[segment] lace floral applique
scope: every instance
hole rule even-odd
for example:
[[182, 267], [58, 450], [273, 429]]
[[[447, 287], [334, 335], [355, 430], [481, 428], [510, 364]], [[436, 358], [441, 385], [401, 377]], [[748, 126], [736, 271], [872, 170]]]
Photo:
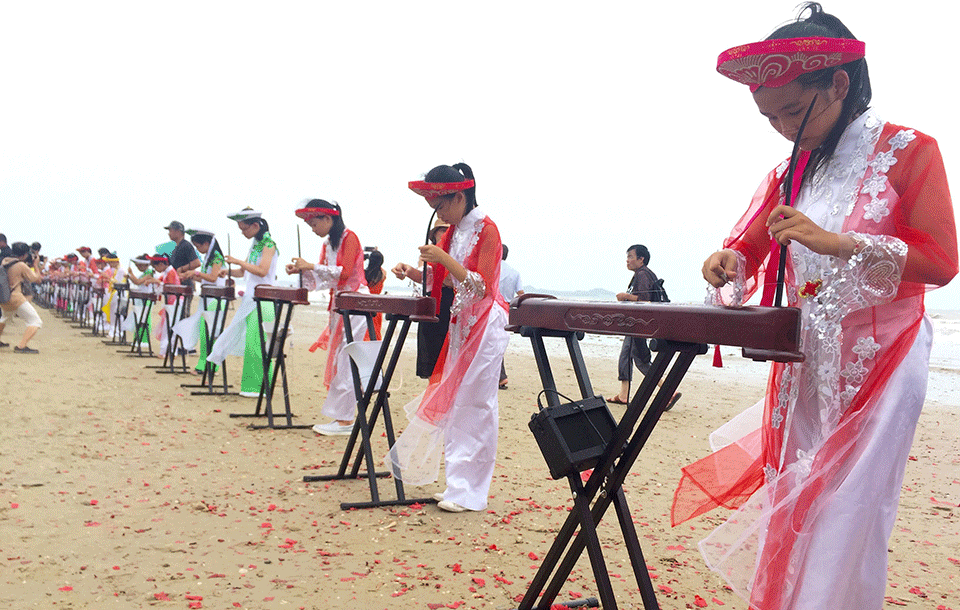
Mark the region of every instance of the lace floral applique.
[[890, 139], [891, 150], [901, 150], [906, 148], [909, 143], [913, 141], [916, 137], [913, 129], [899, 131], [897, 134]]
[[790, 405], [795, 402], [799, 391], [798, 384], [795, 383], [796, 377], [796, 363], [791, 363], [784, 367], [776, 405], [771, 414], [771, 426], [775, 429], [779, 429], [785, 418], [785, 414], [789, 409]]
[[[481, 275], [474, 271], [468, 271], [465, 278], [461, 283], [454, 279], [455, 296], [451, 309], [451, 316], [455, 316], [483, 298], [485, 294], [485, 284]], [[451, 246], [450, 254], [456, 261], [462, 264], [477, 245], [483, 226], [484, 215], [477, 213], [471, 226], [455, 232]]]
[[796, 455], [797, 461], [795, 462], [798, 475], [802, 478], [806, 478], [810, 473], [813, 461], [815, 456], [815, 451], [807, 452], [797, 448]]
[[860, 193], [870, 196], [870, 202], [864, 206], [864, 219], [873, 221], [879, 224], [890, 212], [887, 199], [878, 196], [885, 191], [888, 180], [886, 174], [892, 166], [897, 163], [895, 152], [904, 148], [916, 137], [913, 130], [901, 130], [889, 140], [890, 150], [877, 153], [869, 163], [873, 173], [863, 183]]
[[485, 284], [482, 277], [478, 272], [472, 271], [468, 271], [465, 279], [457, 284], [453, 303], [451, 307], [451, 316], [456, 316], [472, 304], [482, 300], [485, 294]]
[[873, 359], [882, 346], [870, 336], [859, 338], [856, 345], [851, 349], [858, 357], [856, 361], [849, 362], [840, 374], [847, 382], [846, 386], [840, 396], [844, 411], [848, 407], [869, 372], [866, 361]]
[[309, 290], [322, 289], [328, 289], [337, 286], [343, 268], [338, 266], [323, 265], [317, 264], [314, 269], [303, 274], [304, 278], [304, 284]]
[[466, 341], [469, 336], [470, 331], [479, 320], [476, 315], [469, 315], [465, 324], [459, 324], [451, 325], [450, 330], [450, 354], [456, 354], [460, 352], [461, 347]]

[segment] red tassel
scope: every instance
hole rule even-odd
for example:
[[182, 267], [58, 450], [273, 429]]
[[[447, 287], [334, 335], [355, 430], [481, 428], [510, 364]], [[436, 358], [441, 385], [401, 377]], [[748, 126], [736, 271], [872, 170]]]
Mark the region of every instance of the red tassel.
[[722, 360], [721, 355], [720, 348], [719, 344], [716, 344], [715, 347], [713, 361], [713, 366], [718, 368], [722, 368]]

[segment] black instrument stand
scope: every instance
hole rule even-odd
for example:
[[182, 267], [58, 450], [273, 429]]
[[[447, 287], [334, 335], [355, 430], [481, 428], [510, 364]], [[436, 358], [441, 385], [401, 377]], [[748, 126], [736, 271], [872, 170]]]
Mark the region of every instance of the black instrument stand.
[[[234, 299], [234, 292], [233, 287], [215, 287], [201, 286], [202, 305], [203, 309], [201, 327], [206, 342], [208, 354], [216, 341], [224, 330], [229, 305]], [[207, 360], [204, 364], [204, 370], [199, 384], [180, 384], [184, 388], [206, 388], [206, 391], [192, 391], [191, 395], [234, 395], [238, 393], [228, 391], [232, 386], [228, 384], [226, 366], [226, 359], [219, 365], [215, 365]], [[204, 314], [209, 310], [208, 305], [212, 299], [216, 305], [213, 321], [208, 325]], [[222, 376], [222, 386], [218, 383], [215, 390], [214, 380], [218, 366], [221, 370]]]
[[[165, 332], [167, 337], [167, 347], [162, 366], [149, 365], [144, 368], [157, 369], [155, 372], [159, 374], [189, 374], [189, 369], [186, 362], [186, 351], [183, 347], [182, 338], [174, 332], [174, 326], [180, 321], [180, 317], [186, 306], [188, 299], [193, 295], [191, 286], [175, 285], [164, 285], [162, 290], [163, 300], [160, 307], [166, 307], [166, 298], [172, 296], [174, 299], [172, 315], [169, 310], [165, 310], [164, 321], [165, 328], [160, 331]], [[181, 358], [181, 364], [176, 366], [176, 358], [179, 350]]]
[[[254, 413], [231, 413], [230, 417], [267, 417], [267, 425], [249, 425], [250, 429], [312, 429], [312, 424], [294, 424], [289, 397], [289, 388], [286, 370], [286, 361], [285, 346], [294, 304], [308, 304], [306, 289], [286, 288], [270, 286], [256, 286], [255, 297], [263, 366], [264, 371], [259, 395]], [[282, 380], [285, 423], [276, 423], [273, 407], [273, 397], [279, 376]], [[275, 316], [272, 332], [268, 346], [264, 333], [262, 308], [265, 302], [274, 308]], [[271, 364], [275, 364], [271, 375]]]
[[105, 317], [102, 309], [104, 300], [105, 292], [103, 288], [99, 286], [93, 286], [90, 291], [90, 297], [89, 306], [91, 307], [90, 316], [91, 333], [80, 333], [84, 336], [97, 337], [106, 336], [106, 330], [104, 326]]
[[[585, 485], [577, 472], [567, 475], [575, 507], [569, 514], [519, 606], [519, 610], [550, 609], [585, 547], [595, 576], [602, 607], [607, 610], [617, 609], [617, 605], [597, 534], [597, 528], [610, 505], [614, 505], [624, 542], [646, 610], [659, 609], [651, 579], [646, 567], [637, 533], [623, 490], [623, 484], [639, 454], [695, 357], [706, 352], [706, 344], [651, 340], [651, 348], [659, 352], [617, 426], [613, 439]], [[552, 406], [560, 405], [560, 400], [542, 337], [561, 337], [565, 339], [582, 397], [591, 399], [594, 395], [579, 346], [580, 333], [572, 331], [556, 331], [524, 326], [519, 329], [520, 334], [530, 338], [547, 401]], [[662, 379], [662, 387], [657, 390], [657, 383]]]
[[[151, 292], [131, 290], [128, 301], [128, 307], [133, 307], [134, 323], [133, 337], [130, 350], [117, 350], [121, 352], [129, 352], [127, 357], [153, 357], [152, 342], [150, 335], [149, 323], [153, 304], [159, 300], [159, 295]], [[136, 306], [136, 301], [141, 301], [142, 305], [138, 314]], [[147, 353], [144, 352], [141, 339], [145, 340]]]
[[[364, 474], [370, 487], [371, 501], [354, 503], [344, 502], [340, 504], [341, 510], [434, 503], [438, 501], [432, 497], [411, 499], [406, 497], [402, 480], [395, 478], [396, 500], [381, 500], [376, 478], [390, 477], [390, 472], [377, 472], [372, 450], [371, 433], [381, 412], [389, 447], [395, 444], [395, 435], [388, 403], [389, 395], [388, 388], [397, 365], [411, 322], [410, 316], [387, 313], [388, 325], [366, 387], [362, 388], [362, 379], [356, 362], [351, 358], [350, 363], [357, 404], [357, 416], [338, 470], [336, 474], [307, 476], [302, 477], [304, 482], [356, 479], [360, 477], [361, 464], [365, 462], [366, 470]], [[350, 315], [361, 315], [365, 317], [369, 336], [375, 336], [372, 313], [368, 311], [338, 310], [343, 319], [346, 344], [354, 341]], [[382, 368], [393, 339], [397, 324], [402, 319], [402, 324], [387, 367]], [[367, 414], [374, 392], [378, 395], [372, 410]], [[352, 458], [354, 462], [348, 475], [347, 468]], [[353, 459], [355, 447], [357, 455]], [[360, 442], [357, 448], [358, 436]]]
[[107, 345], [127, 345], [126, 336], [126, 332], [123, 328], [123, 321], [126, 316], [129, 300], [125, 300], [125, 294], [129, 289], [129, 285], [125, 282], [113, 284], [114, 292], [114, 296], [117, 300], [115, 311], [115, 318], [113, 322], [112, 338], [102, 342]]

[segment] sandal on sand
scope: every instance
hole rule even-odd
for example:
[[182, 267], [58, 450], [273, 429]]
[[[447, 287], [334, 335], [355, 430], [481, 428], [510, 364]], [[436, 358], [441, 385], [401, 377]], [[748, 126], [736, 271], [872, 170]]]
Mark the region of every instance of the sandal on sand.
[[625, 405], [630, 404], [626, 401], [621, 400], [618, 396], [614, 396], [613, 398], [609, 399], [608, 403], [609, 402], [615, 404], [621, 405]]
[[682, 393], [678, 392], [673, 395], [668, 403], [665, 408], [665, 411], [668, 411], [678, 402], [682, 395]]
[[499, 387], [500, 390], [504, 390], [508, 389], [508, 387], [507, 383], [500, 383], [498, 387]]

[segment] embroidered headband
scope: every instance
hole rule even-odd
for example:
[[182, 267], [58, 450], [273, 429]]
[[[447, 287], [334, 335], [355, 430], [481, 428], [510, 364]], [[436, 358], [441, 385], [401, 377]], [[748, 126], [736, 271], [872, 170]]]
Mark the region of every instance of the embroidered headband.
[[242, 221], [246, 222], [251, 220], [260, 218], [262, 215], [262, 211], [256, 211], [248, 207], [238, 212], [227, 215], [228, 219], [233, 220], [238, 222]]
[[319, 207], [307, 207], [296, 210], [296, 216], [306, 221], [319, 216], [341, 216], [340, 210], [335, 208]]
[[162, 263], [169, 264], [169, 259], [167, 255], [161, 255], [153, 255], [148, 258], [151, 263]]
[[422, 181], [410, 181], [407, 186], [417, 194], [427, 198], [432, 198], [447, 195], [466, 190], [475, 186], [475, 180], [469, 179], [461, 182], [441, 183], [437, 183]]
[[717, 71], [728, 78], [749, 86], [752, 93], [762, 86], [775, 88], [788, 84], [803, 74], [848, 63], [863, 58], [865, 54], [865, 43], [859, 40], [838, 38], [810, 37], [789, 39], [773, 39], [734, 47], [721, 53], [718, 58]]
[[139, 257], [131, 259], [131, 262], [138, 264], [149, 264], [150, 262], [150, 257], [148, 256], [146, 257]]

